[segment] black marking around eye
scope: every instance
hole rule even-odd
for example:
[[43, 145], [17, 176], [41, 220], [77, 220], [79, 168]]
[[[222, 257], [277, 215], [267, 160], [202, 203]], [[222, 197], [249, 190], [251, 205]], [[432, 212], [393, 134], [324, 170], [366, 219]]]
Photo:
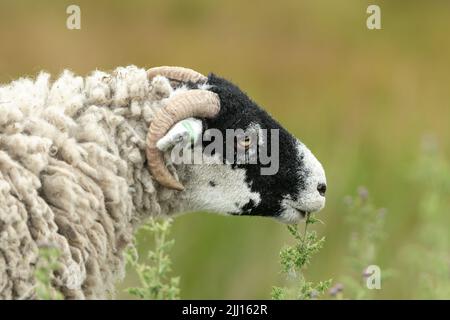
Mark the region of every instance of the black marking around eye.
[[308, 175], [305, 171], [304, 160], [297, 152], [298, 148], [298, 140], [287, 131], [263, 109], [262, 109], [237, 87], [226, 80], [212, 74], [208, 75], [208, 82], [211, 86], [209, 90], [218, 94], [221, 102], [221, 108], [219, 113], [214, 119], [204, 119], [205, 128], [215, 128], [219, 130], [225, 135], [226, 129], [245, 129], [252, 123], [256, 123], [263, 129], [269, 130], [265, 139], [266, 147], [270, 150], [271, 139], [270, 134], [270, 129], [279, 129], [279, 170], [275, 175], [261, 176], [261, 164], [231, 164], [232, 169], [244, 169], [246, 176], [245, 180], [251, 191], [260, 194], [261, 200], [258, 204], [251, 200], [239, 210], [245, 215], [277, 216], [283, 211], [282, 204], [283, 199], [289, 198], [296, 202], [300, 190], [305, 189], [305, 181]]
[[213, 181], [209, 181], [209, 185], [212, 187], [215, 187], [217, 184]]

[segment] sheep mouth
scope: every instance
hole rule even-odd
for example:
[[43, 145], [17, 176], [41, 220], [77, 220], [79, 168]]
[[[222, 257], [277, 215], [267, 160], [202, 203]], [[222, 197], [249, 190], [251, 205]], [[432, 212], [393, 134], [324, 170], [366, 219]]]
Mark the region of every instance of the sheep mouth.
[[304, 210], [288, 205], [289, 206], [286, 206], [284, 211], [278, 216], [278, 220], [282, 222], [283, 223], [290, 224], [294, 224], [298, 223], [306, 217], [308, 212]]
[[305, 218], [307, 213], [309, 213], [309, 211], [307, 211], [298, 207], [294, 206], [292, 203], [288, 203], [286, 207], [290, 208], [291, 209], [301, 216], [303, 218]]
[[305, 218], [307, 214], [307, 212], [305, 211], [296, 209], [303, 219], [304, 218]]
[[325, 202], [324, 198], [319, 204], [317, 201], [309, 203], [301, 203], [293, 201], [289, 199], [287, 199], [283, 201], [283, 203], [284, 207], [288, 210], [292, 212], [296, 212], [297, 214], [303, 218], [305, 218], [306, 217], [308, 213], [312, 213], [321, 211], [324, 207], [325, 206]]
[[302, 218], [305, 218], [307, 214], [307, 212], [303, 210], [298, 209], [294, 207], [291, 208], [296, 211]]

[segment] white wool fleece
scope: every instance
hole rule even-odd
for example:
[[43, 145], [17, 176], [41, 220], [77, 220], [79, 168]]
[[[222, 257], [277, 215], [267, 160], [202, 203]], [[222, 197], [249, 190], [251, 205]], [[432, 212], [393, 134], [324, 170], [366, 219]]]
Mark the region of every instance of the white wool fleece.
[[[168, 80], [157, 76], [150, 84], [145, 70], [132, 66], [117, 69], [111, 73], [96, 71], [84, 78], [65, 70], [53, 83], [48, 73], [42, 73], [35, 79], [23, 78], [0, 87], [0, 299], [34, 298], [34, 270], [38, 257], [38, 246], [56, 246], [60, 250], [62, 269], [55, 274], [54, 285], [67, 298], [106, 298], [113, 292], [115, 281], [123, 276], [124, 268], [122, 249], [130, 243], [136, 223], [149, 215], [159, 215], [179, 210], [173, 202], [174, 192], [155, 185], [145, 164], [145, 136], [155, 110], [162, 105], [162, 101], [173, 93]], [[168, 168], [176, 175], [172, 165]]]

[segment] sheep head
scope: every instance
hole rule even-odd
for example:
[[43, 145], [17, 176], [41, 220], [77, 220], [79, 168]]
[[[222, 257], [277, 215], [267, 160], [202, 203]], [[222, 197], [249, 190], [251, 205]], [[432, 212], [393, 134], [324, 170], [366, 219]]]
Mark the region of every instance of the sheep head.
[[[213, 74], [207, 77], [190, 69], [178, 67], [159, 67], [148, 70], [149, 79], [159, 75], [164, 76], [175, 86], [181, 85], [188, 89], [169, 97], [165, 105], [156, 114], [148, 130], [146, 152], [150, 171], [155, 179], [163, 186], [183, 192], [183, 196], [189, 204], [188, 210], [206, 210], [235, 215], [254, 215], [274, 217], [285, 223], [294, 223], [304, 217], [306, 213], [321, 210], [325, 204], [326, 178], [322, 166], [307, 147], [286, 130], [236, 86], [228, 81]], [[171, 175], [164, 163], [163, 152], [181, 145], [191, 150], [193, 141], [196, 141], [194, 149], [202, 151], [202, 163], [190, 164], [184, 163], [186, 180], [183, 185]], [[182, 128], [183, 121], [188, 130], [189, 136]], [[215, 148], [210, 148], [213, 141]]]

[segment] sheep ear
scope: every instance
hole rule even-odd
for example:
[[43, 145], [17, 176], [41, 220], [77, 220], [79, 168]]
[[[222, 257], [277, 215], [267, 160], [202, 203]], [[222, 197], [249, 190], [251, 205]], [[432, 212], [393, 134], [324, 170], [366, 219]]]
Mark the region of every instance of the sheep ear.
[[202, 121], [198, 119], [194, 118], [188, 118], [178, 122], [160, 139], [158, 141], [156, 145], [157, 148], [162, 151], [166, 151], [178, 144], [180, 144], [180, 146], [184, 146], [190, 143], [195, 143], [199, 138], [202, 134]]

